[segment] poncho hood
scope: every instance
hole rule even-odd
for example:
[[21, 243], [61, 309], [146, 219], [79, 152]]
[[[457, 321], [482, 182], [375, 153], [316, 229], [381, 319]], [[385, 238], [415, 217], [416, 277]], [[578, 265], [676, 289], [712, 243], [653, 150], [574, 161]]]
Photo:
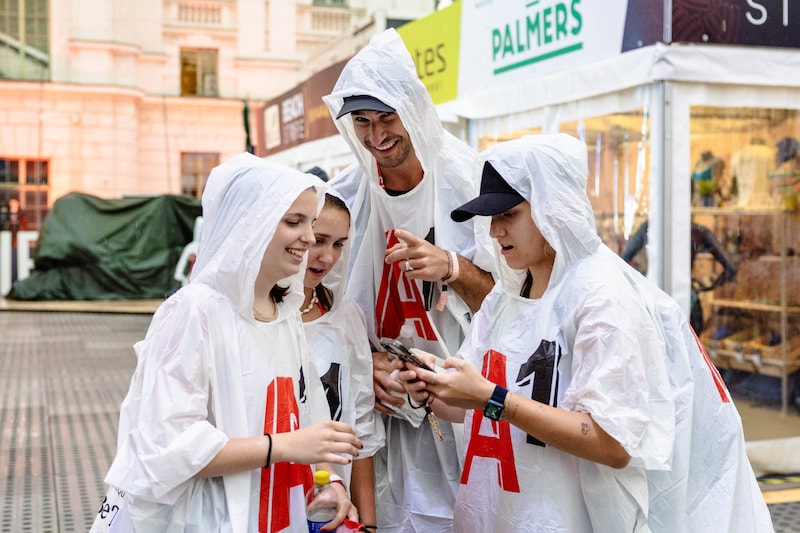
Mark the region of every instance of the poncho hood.
[[[350, 262], [351, 282], [347, 288], [348, 294], [366, 314], [369, 335], [377, 343], [377, 326], [374, 313], [383, 267], [383, 251], [387, 245], [386, 231], [399, 228], [422, 237], [433, 236], [434, 244], [440, 248], [456, 251], [484, 270], [493, 271], [492, 245], [484, 224], [455, 224], [449, 218], [450, 211], [474, 196], [477, 173], [477, 153], [443, 128], [431, 99], [418, 76], [411, 56], [396, 31], [390, 29], [378, 35], [348, 62], [330, 94], [323, 98], [337, 127], [355, 155], [357, 162], [331, 180], [330, 186], [342, 195], [351, 211], [355, 234]], [[411, 191], [395, 198], [382, 189], [375, 158], [362, 144], [355, 132], [352, 116], [348, 114], [336, 119], [346, 97], [357, 95], [373, 96], [395, 109], [408, 134], [424, 173], [422, 181]], [[468, 327], [469, 307], [458, 297], [448, 297], [446, 307], [461, 329]]]
[[[533, 135], [498, 144], [480, 154], [481, 161], [489, 161], [502, 177], [524, 198], [530, 202], [532, 218], [544, 237], [556, 252], [555, 265], [547, 288], [557, 286], [569, 266], [595, 252], [601, 244], [596, 228], [594, 212], [586, 194], [588, 175], [587, 151], [584, 143], [573, 137], [565, 134], [550, 135]], [[496, 254], [501, 280], [506, 290], [518, 294], [524, 271], [513, 271], [507, 264], [501, 254]]]
[[[485, 299], [458, 354], [477, 368], [505, 367], [494, 375], [506, 380], [511, 392], [533, 399], [543, 379], [558, 378], [555, 383], [544, 381], [545, 401], [563, 410], [589, 413], [601, 428], [623, 446], [632, 459], [624, 469], [613, 469], [591, 461], [577, 460], [576, 473], [558, 457], [575, 460], [562, 452], [547, 455], [551, 450], [536, 450], [524, 436], [511, 459], [518, 467], [521, 490], [497, 492], [493, 476], [500, 475], [493, 463], [481, 473], [472, 462], [474, 482], [462, 485], [456, 527], [459, 531], [532, 530], [543, 524], [553, 523], [553, 530], [567, 530], [566, 520], [578, 518], [585, 508], [585, 521], [569, 531], [772, 531], [768, 512], [747, 459], [741, 421], [723, 381], [676, 302], [601, 243], [596, 231], [593, 211], [586, 193], [588, 170], [586, 144], [566, 134], [529, 136], [499, 144], [481, 154], [518, 193], [530, 202], [533, 221], [557, 254], [545, 294], [535, 300], [519, 296], [519, 284], [525, 271], [513, 271], [498, 253], [501, 283]], [[491, 497], [495, 505], [482, 523], [479, 511]], [[471, 438], [483, 438], [479, 417]], [[479, 411], [467, 414], [466, 427], [480, 415]], [[557, 503], [551, 505], [545, 497], [557, 493]]]
[[[337, 116], [346, 96], [367, 95], [377, 98], [394, 109], [408, 132], [417, 156], [426, 174], [432, 171], [436, 156], [442, 148], [445, 134], [437, 115], [433, 101], [418, 76], [412, 59], [398, 33], [393, 29], [389, 29], [373, 38], [368, 46], [355, 55], [345, 66], [330, 95], [323, 98], [333, 117]], [[356, 136], [351, 116], [349, 114], [335, 121], [337, 128], [348, 143], [362, 168], [371, 169], [370, 174], [377, 172], [374, 158]], [[377, 187], [379, 182], [375, 179], [370, 181]]]
[[[266, 248], [273, 237], [279, 222], [288, 209], [302, 192], [312, 187], [316, 189], [319, 213], [327, 186], [318, 177], [288, 168], [269, 163], [249, 153], [243, 153], [214, 168], [210, 174], [202, 199], [204, 220], [196, 262], [191, 272], [191, 283], [202, 283], [215, 288], [228, 298], [241, 316], [253, 322], [253, 289]], [[297, 309], [303, 301], [303, 277], [305, 270], [307, 256], [297, 274], [279, 282], [283, 286], [290, 286], [290, 291], [283, 302]]]

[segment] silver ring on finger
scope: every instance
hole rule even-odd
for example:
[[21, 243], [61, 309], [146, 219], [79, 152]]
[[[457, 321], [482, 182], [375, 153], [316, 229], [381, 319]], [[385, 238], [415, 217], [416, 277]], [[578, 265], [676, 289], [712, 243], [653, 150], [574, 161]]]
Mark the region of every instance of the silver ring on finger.
[[409, 258], [408, 260], [407, 258], [405, 261], [405, 271], [410, 272], [408, 271], [412, 271], [415, 269], [411, 266]]
[[436, 385], [437, 375], [438, 374], [434, 373], [432, 381], [432, 385]]

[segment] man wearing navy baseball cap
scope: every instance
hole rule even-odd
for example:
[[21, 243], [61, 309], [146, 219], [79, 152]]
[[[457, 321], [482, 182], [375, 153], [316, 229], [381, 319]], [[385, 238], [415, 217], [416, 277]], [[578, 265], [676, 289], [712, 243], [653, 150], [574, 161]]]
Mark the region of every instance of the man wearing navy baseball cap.
[[395, 109], [389, 106], [377, 98], [367, 95], [355, 95], [343, 98], [344, 102], [336, 117], [337, 120], [350, 113], [356, 111], [373, 111], [387, 113], [394, 113]]

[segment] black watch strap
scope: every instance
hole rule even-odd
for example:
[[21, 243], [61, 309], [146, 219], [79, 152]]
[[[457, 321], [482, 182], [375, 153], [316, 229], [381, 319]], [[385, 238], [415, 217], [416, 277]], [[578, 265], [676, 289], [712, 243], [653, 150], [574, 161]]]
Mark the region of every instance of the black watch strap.
[[484, 416], [495, 421], [499, 421], [502, 417], [505, 407], [505, 402], [508, 392], [508, 390], [497, 385], [494, 390], [490, 398], [487, 402], [483, 409]]

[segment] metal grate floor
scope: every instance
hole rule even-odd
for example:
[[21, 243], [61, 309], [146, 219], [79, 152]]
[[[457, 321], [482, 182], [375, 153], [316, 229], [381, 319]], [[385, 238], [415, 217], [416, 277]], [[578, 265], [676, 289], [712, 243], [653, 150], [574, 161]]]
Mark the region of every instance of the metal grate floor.
[[787, 503], [773, 504], [768, 506], [776, 533], [797, 533], [800, 529], [800, 502], [789, 502]]
[[136, 363], [132, 345], [143, 337], [152, 316], [114, 314], [2, 312], [0, 320], [0, 533], [62, 533], [87, 531], [105, 492], [103, 478], [114, 456], [119, 406], [127, 390]]

